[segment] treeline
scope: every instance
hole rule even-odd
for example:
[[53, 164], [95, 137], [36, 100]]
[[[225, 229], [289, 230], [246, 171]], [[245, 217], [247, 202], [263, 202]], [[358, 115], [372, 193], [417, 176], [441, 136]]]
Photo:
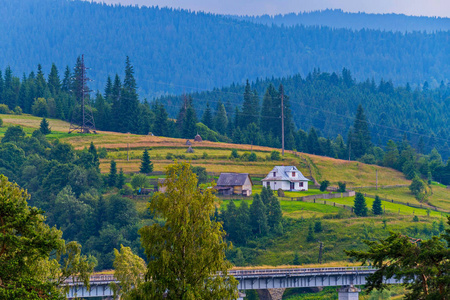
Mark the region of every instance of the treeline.
[[[391, 82], [381, 82], [378, 86], [372, 81], [356, 83], [348, 70], [344, 69], [342, 75], [314, 72], [304, 79], [299, 76], [288, 80], [282, 80], [277, 88], [269, 81], [261, 100], [257, 88], [262, 89], [262, 83], [258, 82], [252, 87], [248, 81], [244, 87], [242, 97], [242, 105], [231, 104], [229, 99], [224, 103], [218, 97], [231, 94], [234, 99], [241, 97], [237, 92], [215, 90], [209, 93], [186, 95], [181, 98], [161, 98], [150, 103], [139, 101], [133, 67], [128, 57], [125, 63], [125, 77], [123, 82], [117, 73], [113, 80], [108, 76], [104, 94], [97, 92], [90, 107], [95, 117], [97, 129], [113, 131], [193, 139], [197, 132], [206, 140], [258, 145], [281, 148], [281, 109], [283, 101], [285, 149], [344, 159], [350, 159], [395, 168], [403, 172], [410, 179], [420, 174], [423, 178], [435, 179], [445, 183], [449, 182], [446, 166], [442, 159], [449, 157], [447, 116], [449, 112], [447, 99], [450, 89], [444, 86], [437, 90], [412, 91], [409, 87], [395, 89]], [[46, 81], [40, 66], [35, 76], [33, 72], [22, 80], [13, 76], [10, 68], [6, 68], [4, 79], [0, 76], [1, 111], [25, 112], [40, 116], [76, 120], [73, 116], [80, 115], [80, 97], [76, 92], [80, 82], [67, 66], [62, 82], [60, 81], [57, 68], [54, 64]], [[346, 101], [356, 105], [357, 99], [365, 99], [356, 109], [356, 116], [352, 117], [346, 127], [337, 130], [330, 118], [325, 118], [323, 109], [314, 114], [309, 131], [296, 128], [292, 96], [286, 94], [285, 82], [293, 92], [294, 80], [304, 93], [322, 95], [309, 103], [320, 105], [319, 100], [325, 97], [338, 98], [334, 101], [337, 118], [350, 106]], [[403, 124], [408, 120], [418, 128], [440, 126], [438, 136], [414, 135], [408, 129], [395, 131], [400, 125], [389, 126], [391, 118]], [[370, 122], [363, 108], [364, 103], [372, 109], [372, 115], [383, 107], [379, 124]], [[183, 101], [179, 104], [176, 120], [170, 119], [165, 107], [171, 107], [179, 100]], [[201, 119], [194, 100], [201, 105], [202, 101], [207, 101]], [[324, 137], [320, 129], [325, 127], [322, 132], [332, 133], [337, 138]], [[345, 95], [351, 95], [350, 100], [344, 101]], [[210, 105], [210, 101], [216, 105], [214, 111]], [[336, 93], [334, 97], [330, 96], [331, 90]], [[347, 91], [339, 97], [339, 91]], [[76, 66], [81, 64], [78, 58]], [[422, 122], [427, 116], [428, 122]]]
[[446, 31], [450, 30], [450, 22], [449, 18], [418, 16], [409, 16], [402, 14], [375, 14], [360, 12], [357, 13], [345, 12], [340, 9], [326, 9], [326, 10], [307, 12], [282, 14], [271, 16], [267, 15], [255, 16], [243, 16], [234, 18], [250, 21], [267, 25], [290, 26], [300, 25], [311, 26], [325, 26], [333, 28], [346, 28], [355, 30], [368, 29], [372, 29], [390, 31], [399, 31], [403, 32], [424, 31], [430, 32], [439, 31]]
[[[299, 73], [304, 76], [315, 67], [328, 71], [340, 70], [344, 67], [351, 69], [358, 80], [374, 77], [378, 81], [382, 78], [391, 78], [395, 84], [405, 84], [409, 82], [415, 86], [428, 80], [432, 87], [438, 87], [441, 81], [450, 78], [449, 60], [450, 46], [447, 31], [427, 33], [417, 31], [405, 33], [363, 29], [359, 30], [337, 29], [321, 26], [309, 26], [297, 25], [290, 27], [268, 26], [211, 14], [155, 7], [115, 6], [87, 1], [51, 0], [20, 0], [1, 0], [0, 15], [3, 24], [0, 28], [0, 44], [9, 46], [2, 49], [1, 70], [9, 65], [20, 73], [29, 73], [37, 63], [41, 63], [45, 69], [49, 69], [53, 61], [61, 69], [84, 53], [88, 65], [91, 69], [92, 89], [102, 89], [106, 82], [107, 75], [121, 69], [123, 59], [127, 54], [136, 65], [136, 77], [140, 83], [139, 94], [147, 98], [168, 93], [179, 94], [185, 90], [210, 89], [235, 83], [243, 83], [246, 78], [253, 79], [271, 76], [280, 77]], [[417, 19], [408, 17], [415, 24]]]

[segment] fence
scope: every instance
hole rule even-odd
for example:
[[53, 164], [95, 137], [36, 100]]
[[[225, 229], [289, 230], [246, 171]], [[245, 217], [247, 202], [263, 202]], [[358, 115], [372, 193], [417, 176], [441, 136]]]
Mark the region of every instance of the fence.
[[[429, 205], [423, 204], [418, 204], [406, 203], [398, 201], [391, 199], [379, 197], [381, 199], [380, 200], [397, 204], [404, 205], [415, 208], [422, 209], [429, 209], [437, 212], [450, 213], [450, 211], [441, 209], [438, 209], [437, 207]], [[364, 196], [369, 198], [373, 198], [373, 199], [377, 196], [364, 193]]]

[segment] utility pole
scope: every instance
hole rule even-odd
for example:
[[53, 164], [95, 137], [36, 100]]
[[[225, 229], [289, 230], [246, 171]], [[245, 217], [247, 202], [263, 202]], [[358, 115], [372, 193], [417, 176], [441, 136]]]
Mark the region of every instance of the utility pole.
[[285, 141], [284, 134], [285, 136], [284, 125], [284, 88], [282, 84], [281, 87], [281, 116], [282, 134], [282, 156], [284, 156]]
[[376, 171], [376, 190], [378, 190], [378, 168]]

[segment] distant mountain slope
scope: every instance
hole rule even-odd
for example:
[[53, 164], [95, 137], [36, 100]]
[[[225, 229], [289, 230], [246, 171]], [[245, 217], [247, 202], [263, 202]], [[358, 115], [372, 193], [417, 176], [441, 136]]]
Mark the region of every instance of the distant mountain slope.
[[450, 18], [415, 16], [408, 16], [401, 14], [383, 14], [355, 13], [349, 13], [338, 9], [334, 10], [328, 9], [327, 10], [279, 15], [271, 16], [267, 15], [257, 16], [238, 16], [240, 17], [230, 16], [234, 18], [267, 25], [271, 24], [288, 26], [302, 25], [309, 26], [325, 26], [333, 28], [346, 28], [355, 30], [366, 29], [407, 32], [420, 31], [434, 32], [435, 31], [450, 31]]
[[368, 30], [355, 31], [349, 30], [298, 26], [287, 28], [261, 25], [210, 14], [168, 9], [115, 6], [81, 1], [55, 0], [0, 0], [0, 70], [10, 65], [15, 75], [35, 70], [38, 63], [42, 64], [44, 72], [48, 74], [52, 62], [56, 63], [61, 74], [66, 65], [74, 66], [77, 55], [84, 54], [86, 63], [90, 68], [89, 77], [95, 80], [89, 84], [91, 88], [103, 90], [107, 76], [124, 70], [125, 56], [129, 55], [134, 67], [140, 95], [150, 97], [167, 93], [178, 93], [224, 86], [234, 82], [241, 83], [248, 79], [285, 76], [298, 73], [305, 75], [316, 67], [324, 71], [340, 71], [344, 67], [351, 70], [356, 78], [361, 80], [373, 77], [378, 81], [382, 78], [392, 79], [395, 84], [421, 85], [427, 79], [431, 87], [436, 87], [450, 78], [450, 37], [447, 31], [429, 34], [415, 32], [406, 34]]

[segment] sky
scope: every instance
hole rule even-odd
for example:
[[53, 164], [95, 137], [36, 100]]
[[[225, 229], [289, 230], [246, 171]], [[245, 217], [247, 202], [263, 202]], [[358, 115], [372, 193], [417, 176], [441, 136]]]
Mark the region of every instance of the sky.
[[221, 14], [248, 15], [258, 15], [267, 14], [271, 15], [280, 14], [328, 9], [341, 9], [347, 12], [388, 13], [393, 13], [420, 16], [427, 16], [450, 17], [450, 0], [93, 0], [99, 2], [103, 2], [109, 4], [115, 4], [119, 3], [125, 5], [136, 4], [141, 5], [180, 8], [188, 9], [196, 11], [203, 11]]

